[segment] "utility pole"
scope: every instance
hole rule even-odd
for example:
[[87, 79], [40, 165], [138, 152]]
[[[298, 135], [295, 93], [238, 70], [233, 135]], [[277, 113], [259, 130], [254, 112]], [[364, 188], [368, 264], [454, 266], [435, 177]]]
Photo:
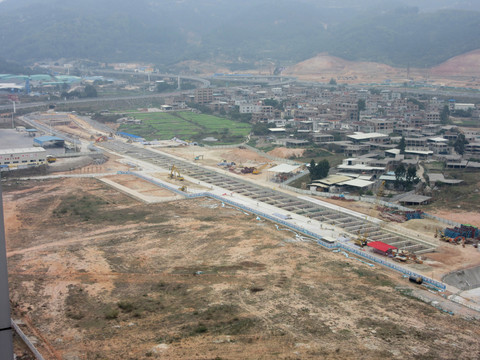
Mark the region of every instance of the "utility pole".
[[8, 276], [6, 252], [5, 231], [4, 222], [3, 204], [1, 182], [0, 185], [0, 360], [14, 360], [13, 349], [13, 335], [11, 325], [10, 305], [9, 296]]

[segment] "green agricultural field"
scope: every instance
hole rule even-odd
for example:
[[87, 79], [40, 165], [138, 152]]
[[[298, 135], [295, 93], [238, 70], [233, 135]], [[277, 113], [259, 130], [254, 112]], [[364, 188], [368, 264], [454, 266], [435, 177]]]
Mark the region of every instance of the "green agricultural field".
[[214, 116], [189, 112], [170, 112], [168, 113], [135, 113], [134, 116], [143, 121], [141, 125], [131, 124], [125, 124], [120, 127], [119, 131], [127, 132], [133, 134], [143, 137], [147, 140], [159, 139], [160, 140], [170, 139], [176, 137], [186, 140], [195, 141], [200, 141], [206, 137], [214, 137], [220, 140], [218, 144], [241, 143], [251, 130], [251, 125]]

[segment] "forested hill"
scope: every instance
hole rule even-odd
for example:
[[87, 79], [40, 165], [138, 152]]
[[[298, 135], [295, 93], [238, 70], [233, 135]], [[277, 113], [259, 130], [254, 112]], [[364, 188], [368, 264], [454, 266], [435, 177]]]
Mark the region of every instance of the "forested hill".
[[411, 7], [414, 0], [365, 0], [361, 2], [350, 0], [178, 0], [5, 0], [0, 3], [0, 56], [25, 63], [36, 60], [66, 58], [85, 58], [101, 61], [144, 61], [159, 64], [168, 64], [191, 59], [241, 64], [264, 60], [276, 62], [298, 62], [323, 51], [350, 60], [364, 60], [384, 62], [391, 65], [424, 67], [438, 64], [452, 57], [480, 47], [480, 5], [466, 0], [454, 2], [459, 9], [444, 9], [449, 3], [443, 0], [417, 0], [419, 7]]

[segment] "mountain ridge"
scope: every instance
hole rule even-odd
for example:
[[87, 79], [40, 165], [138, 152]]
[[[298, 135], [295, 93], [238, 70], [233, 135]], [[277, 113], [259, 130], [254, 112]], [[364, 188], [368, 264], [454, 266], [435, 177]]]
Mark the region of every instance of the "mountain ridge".
[[[392, 66], [414, 66], [421, 67], [437, 65], [452, 57], [480, 48], [480, 12], [456, 10], [421, 11], [419, 7], [406, 6], [413, 1], [406, 0], [402, 3], [394, 0], [365, 0], [363, 8], [354, 2], [340, 2], [332, 0], [302, 0], [295, 2], [288, 0], [271, 0], [235, 2], [224, 0], [193, 1], [139, 0], [134, 3], [124, 0], [85, 0], [81, 2], [70, 0], [7, 0], [0, 3], [0, 47], [5, 58], [26, 64], [39, 60], [66, 58], [71, 59], [86, 58], [97, 61], [112, 62], [144, 61], [166, 66], [186, 60], [219, 61], [242, 64], [268, 60], [282, 66], [298, 62], [324, 52], [349, 60], [382, 62]], [[435, 2], [423, 0], [424, 6], [433, 7]], [[472, 5], [467, 1], [459, 1], [466, 7]]]

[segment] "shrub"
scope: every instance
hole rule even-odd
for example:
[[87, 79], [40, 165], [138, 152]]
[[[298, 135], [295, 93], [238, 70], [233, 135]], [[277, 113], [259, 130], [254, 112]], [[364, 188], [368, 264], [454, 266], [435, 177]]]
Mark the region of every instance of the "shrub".
[[118, 317], [119, 313], [119, 311], [117, 309], [109, 308], [105, 311], [105, 319], [110, 320], [116, 319]]
[[122, 310], [126, 312], [132, 312], [135, 308], [135, 307], [131, 302], [125, 301], [121, 301], [117, 303], [117, 306]]

